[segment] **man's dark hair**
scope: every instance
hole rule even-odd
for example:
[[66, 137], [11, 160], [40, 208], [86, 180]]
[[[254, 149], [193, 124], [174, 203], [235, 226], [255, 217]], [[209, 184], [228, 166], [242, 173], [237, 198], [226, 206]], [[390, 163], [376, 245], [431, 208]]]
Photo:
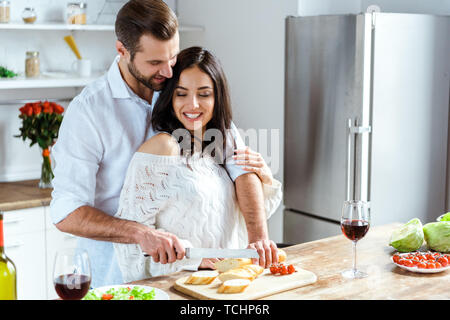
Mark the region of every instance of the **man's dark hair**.
[[146, 34], [150, 34], [158, 40], [169, 40], [174, 36], [178, 29], [178, 24], [177, 17], [164, 1], [160, 0], [130, 0], [122, 7], [118, 13], [115, 24], [115, 32], [118, 39], [130, 53], [132, 61], [136, 52], [139, 51], [139, 42], [142, 35]]
[[[231, 102], [227, 81], [219, 60], [209, 51], [200, 47], [191, 47], [181, 51], [177, 57], [177, 62], [173, 69], [173, 74], [172, 78], [166, 80], [166, 84], [158, 99], [152, 112], [152, 125], [155, 130], [166, 132], [172, 134], [175, 130], [184, 128], [183, 124], [177, 119], [173, 109], [172, 99], [182, 71], [190, 68], [197, 67], [211, 78], [214, 86], [214, 105], [213, 116], [206, 126], [206, 130], [211, 129], [215, 129], [219, 130], [223, 138], [223, 146], [216, 146], [224, 152], [226, 145], [227, 133], [231, 126], [232, 117]], [[203, 148], [215, 141], [204, 142]]]

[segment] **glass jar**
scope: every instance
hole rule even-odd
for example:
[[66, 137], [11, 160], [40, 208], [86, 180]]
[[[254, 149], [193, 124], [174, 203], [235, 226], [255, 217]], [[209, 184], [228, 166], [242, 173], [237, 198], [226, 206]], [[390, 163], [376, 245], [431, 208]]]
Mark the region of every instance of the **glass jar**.
[[34, 23], [36, 21], [37, 17], [37, 15], [34, 8], [30, 7], [26, 7], [23, 11], [22, 14], [22, 18], [25, 23], [30, 24]]
[[10, 1], [8, 0], [0, 0], [0, 23], [9, 23], [10, 19]]
[[66, 12], [67, 14], [67, 23], [70, 24], [86, 24], [87, 7], [86, 3], [81, 2], [79, 3], [68, 3]]
[[26, 77], [38, 77], [40, 74], [40, 67], [39, 52], [35, 51], [28, 51], [27, 53], [26, 51], [25, 71]]

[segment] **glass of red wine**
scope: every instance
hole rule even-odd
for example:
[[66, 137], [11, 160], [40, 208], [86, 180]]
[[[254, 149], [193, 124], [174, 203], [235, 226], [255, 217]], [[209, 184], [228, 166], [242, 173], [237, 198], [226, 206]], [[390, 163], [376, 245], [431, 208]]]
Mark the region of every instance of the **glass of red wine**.
[[90, 261], [87, 253], [85, 250], [77, 249], [65, 249], [57, 252], [54, 260], [53, 279], [55, 290], [59, 297], [64, 300], [81, 300], [86, 295], [89, 290], [91, 281], [91, 272]]
[[367, 277], [367, 274], [357, 269], [356, 264], [356, 247], [357, 241], [363, 238], [369, 230], [370, 222], [370, 210], [368, 202], [362, 201], [351, 200], [349, 201], [345, 201], [342, 209], [341, 224], [341, 229], [343, 233], [348, 239], [352, 241], [353, 247], [353, 265], [352, 269], [343, 271], [341, 274], [346, 278], [355, 279]]

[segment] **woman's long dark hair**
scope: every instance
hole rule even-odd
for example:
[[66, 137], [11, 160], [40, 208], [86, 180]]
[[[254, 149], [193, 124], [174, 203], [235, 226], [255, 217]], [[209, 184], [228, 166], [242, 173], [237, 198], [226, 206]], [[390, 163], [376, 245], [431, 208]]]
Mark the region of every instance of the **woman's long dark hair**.
[[[227, 81], [219, 60], [209, 51], [200, 47], [191, 47], [181, 51], [178, 55], [176, 64], [173, 70], [173, 77], [168, 80], [155, 105], [152, 114], [152, 125], [154, 130], [166, 132], [171, 134], [178, 129], [184, 129], [183, 125], [177, 118], [173, 109], [172, 102], [173, 95], [181, 74], [186, 69], [197, 67], [211, 78], [214, 86], [214, 107], [212, 119], [207, 124], [206, 129], [216, 129], [221, 132], [223, 139], [223, 145], [221, 147], [224, 152], [227, 138], [227, 130], [230, 129], [232, 117], [231, 105]], [[203, 147], [204, 148], [215, 141], [204, 142]]]

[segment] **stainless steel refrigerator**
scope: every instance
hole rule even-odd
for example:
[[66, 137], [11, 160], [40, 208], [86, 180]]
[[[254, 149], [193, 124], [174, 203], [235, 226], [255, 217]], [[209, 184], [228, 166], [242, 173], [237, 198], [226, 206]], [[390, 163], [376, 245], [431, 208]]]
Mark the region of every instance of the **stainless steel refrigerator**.
[[424, 223], [433, 221], [448, 208], [448, 179], [450, 39], [450, 17], [441, 16], [385, 13], [376, 12], [353, 15], [290, 17], [286, 18], [286, 31], [284, 183], [284, 243], [301, 243], [340, 233], [339, 221], [343, 202], [347, 199], [360, 199], [371, 202], [371, 226], [395, 222], [405, 222], [417, 216]]

